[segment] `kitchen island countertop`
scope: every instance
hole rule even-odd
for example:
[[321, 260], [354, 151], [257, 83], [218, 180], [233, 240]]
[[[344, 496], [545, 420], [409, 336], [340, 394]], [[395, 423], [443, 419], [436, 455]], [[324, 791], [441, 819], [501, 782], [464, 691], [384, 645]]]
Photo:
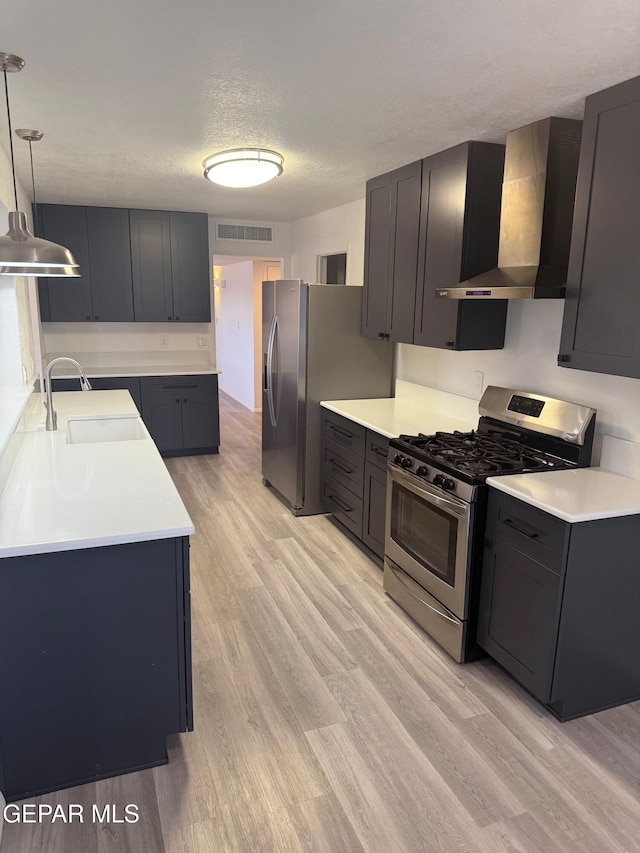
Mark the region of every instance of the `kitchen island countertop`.
[[[88, 393], [58, 392], [53, 395], [55, 408], [58, 414], [58, 430], [46, 433], [43, 394], [33, 394], [19, 451], [0, 496], [0, 557], [20, 556], [184, 536], [194, 533], [194, 527], [153, 440], [149, 436], [129, 393], [125, 391], [93, 391]], [[84, 420], [97, 418], [129, 418], [138, 420], [143, 438], [123, 441], [95, 441], [74, 444], [67, 442], [68, 420]]]

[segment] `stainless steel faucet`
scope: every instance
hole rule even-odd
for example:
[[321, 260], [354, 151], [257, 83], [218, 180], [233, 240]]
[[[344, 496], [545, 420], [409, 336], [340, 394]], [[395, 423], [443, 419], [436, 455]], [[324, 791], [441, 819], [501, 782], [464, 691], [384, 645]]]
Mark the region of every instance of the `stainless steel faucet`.
[[81, 391], [88, 391], [92, 390], [91, 385], [84, 373], [82, 366], [73, 358], [61, 356], [50, 361], [45, 370], [45, 382], [47, 398], [44, 405], [47, 411], [46, 422], [46, 431], [53, 431], [57, 429], [57, 414], [53, 408], [51, 373], [53, 366], [61, 362], [68, 362], [74, 365], [78, 369], [80, 376]]

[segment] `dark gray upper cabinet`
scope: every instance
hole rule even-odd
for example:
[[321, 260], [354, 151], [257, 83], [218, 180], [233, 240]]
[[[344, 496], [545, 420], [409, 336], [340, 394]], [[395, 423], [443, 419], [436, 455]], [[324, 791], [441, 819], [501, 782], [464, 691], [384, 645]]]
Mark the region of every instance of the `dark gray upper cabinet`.
[[66, 205], [38, 205], [37, 214], [39, 232], [41, 237], [69, 248], [80, 266], [81, 278], [53, 278], [41, 279], [39, 289], [42, 319], [55, 322], [70, 321], [68, 322], [93, 320], [92, 281], [92, 272], [90, 264], [89, 245], [86, 208]]
[[640, 242], [637, 237], [640, 218], [640, 169], [638, 165], [640, 146], [640, 76], [586, 98], [585, 108], [561, 345], [558, 360], [560, 366], [640, 378], [640, 291], [638, 287], [638, 271], [640, 267]]
[[174, 321], [211, 322], [208, 235], [208, 217], [204, 213], [170, 212], [171, 262], [173, 289]]
[[171, 254], [171, 229], [169, 212], [152, 210], [130, 210], [130, 217], [132, 265], [135, 321], [164, 322], [174, 320]]
[[362, 334], [367, 337], [388, 339], [398, 342], [412, 342], [417, 276], [422, 162], [418, 161], [367, 182], [366, 201], [364, 288]]
[[131, 262], [131, 252], [129, 222], [129, 213], [127, 209], [88, 207], [86, 211], [90, 261], [93, 320], [105, 322], [130, 322], [134, 320]]
[[415, 306], [414, 344], [458, 350], [497, 349], [504, 345], [507, 308], [507, 300], [462, 300], [436, 299], [435, 289], [449, 287], [497, 266], [500, 212], [505, 146], [478, 142], [467, 142], [422, 160], [422, 180], [418, 285]]

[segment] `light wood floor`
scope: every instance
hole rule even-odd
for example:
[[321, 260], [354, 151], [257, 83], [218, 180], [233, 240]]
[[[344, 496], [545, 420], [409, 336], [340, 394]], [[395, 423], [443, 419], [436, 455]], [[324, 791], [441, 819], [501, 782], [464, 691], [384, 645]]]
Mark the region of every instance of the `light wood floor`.
[[294, 518], [260, 481], [259, 417], [223, 398], [221, 455], [170, 460], [168, 466], [197, 526], [191, 545], [195, 732], [171, 739], [169, 765], [42, 797], [44, 803], [137, 803], [142, 818], [137, 825], [5, 826], [1, 853], [195, 853], [320, 851], [327, 853], [430, 851], [519, 851], [523, 853], [640, 851], [640, 703], [560, 725], [489, 660], [460, 667], [447, 657], [381, 590], [381, 570], [325, 517]]

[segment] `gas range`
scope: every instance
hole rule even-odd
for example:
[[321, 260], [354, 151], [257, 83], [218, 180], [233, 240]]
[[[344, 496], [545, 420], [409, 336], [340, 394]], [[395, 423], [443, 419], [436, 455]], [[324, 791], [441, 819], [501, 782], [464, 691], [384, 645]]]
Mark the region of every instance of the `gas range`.
[[468, 432], [438, 432], [433, 435], [401, 436], [389, 442], [387, 489], [387, 526], [385, 543], [384, 588], [424, 629], [458, 661], [470, 660], [475, 654], [475, 624], [488, 491], [487, 476], [558, 470], [590, 465], [596, 413], [592, 408], [514, 390], [489, 385], [479, 403], [479, 422], [477, 428]]
[[402, 435], [390, 441], [389, 462], [420, 479], [468, 501], [474, 500], [478, 487], [490, 476], [557, 470], [589, 465], [596, 412], [592, 409], [528, 394], [490, 386], [484, 394], [479, 406], [481, 415], [477, 429], [466, 432], [437, 432], [432, 435]]

